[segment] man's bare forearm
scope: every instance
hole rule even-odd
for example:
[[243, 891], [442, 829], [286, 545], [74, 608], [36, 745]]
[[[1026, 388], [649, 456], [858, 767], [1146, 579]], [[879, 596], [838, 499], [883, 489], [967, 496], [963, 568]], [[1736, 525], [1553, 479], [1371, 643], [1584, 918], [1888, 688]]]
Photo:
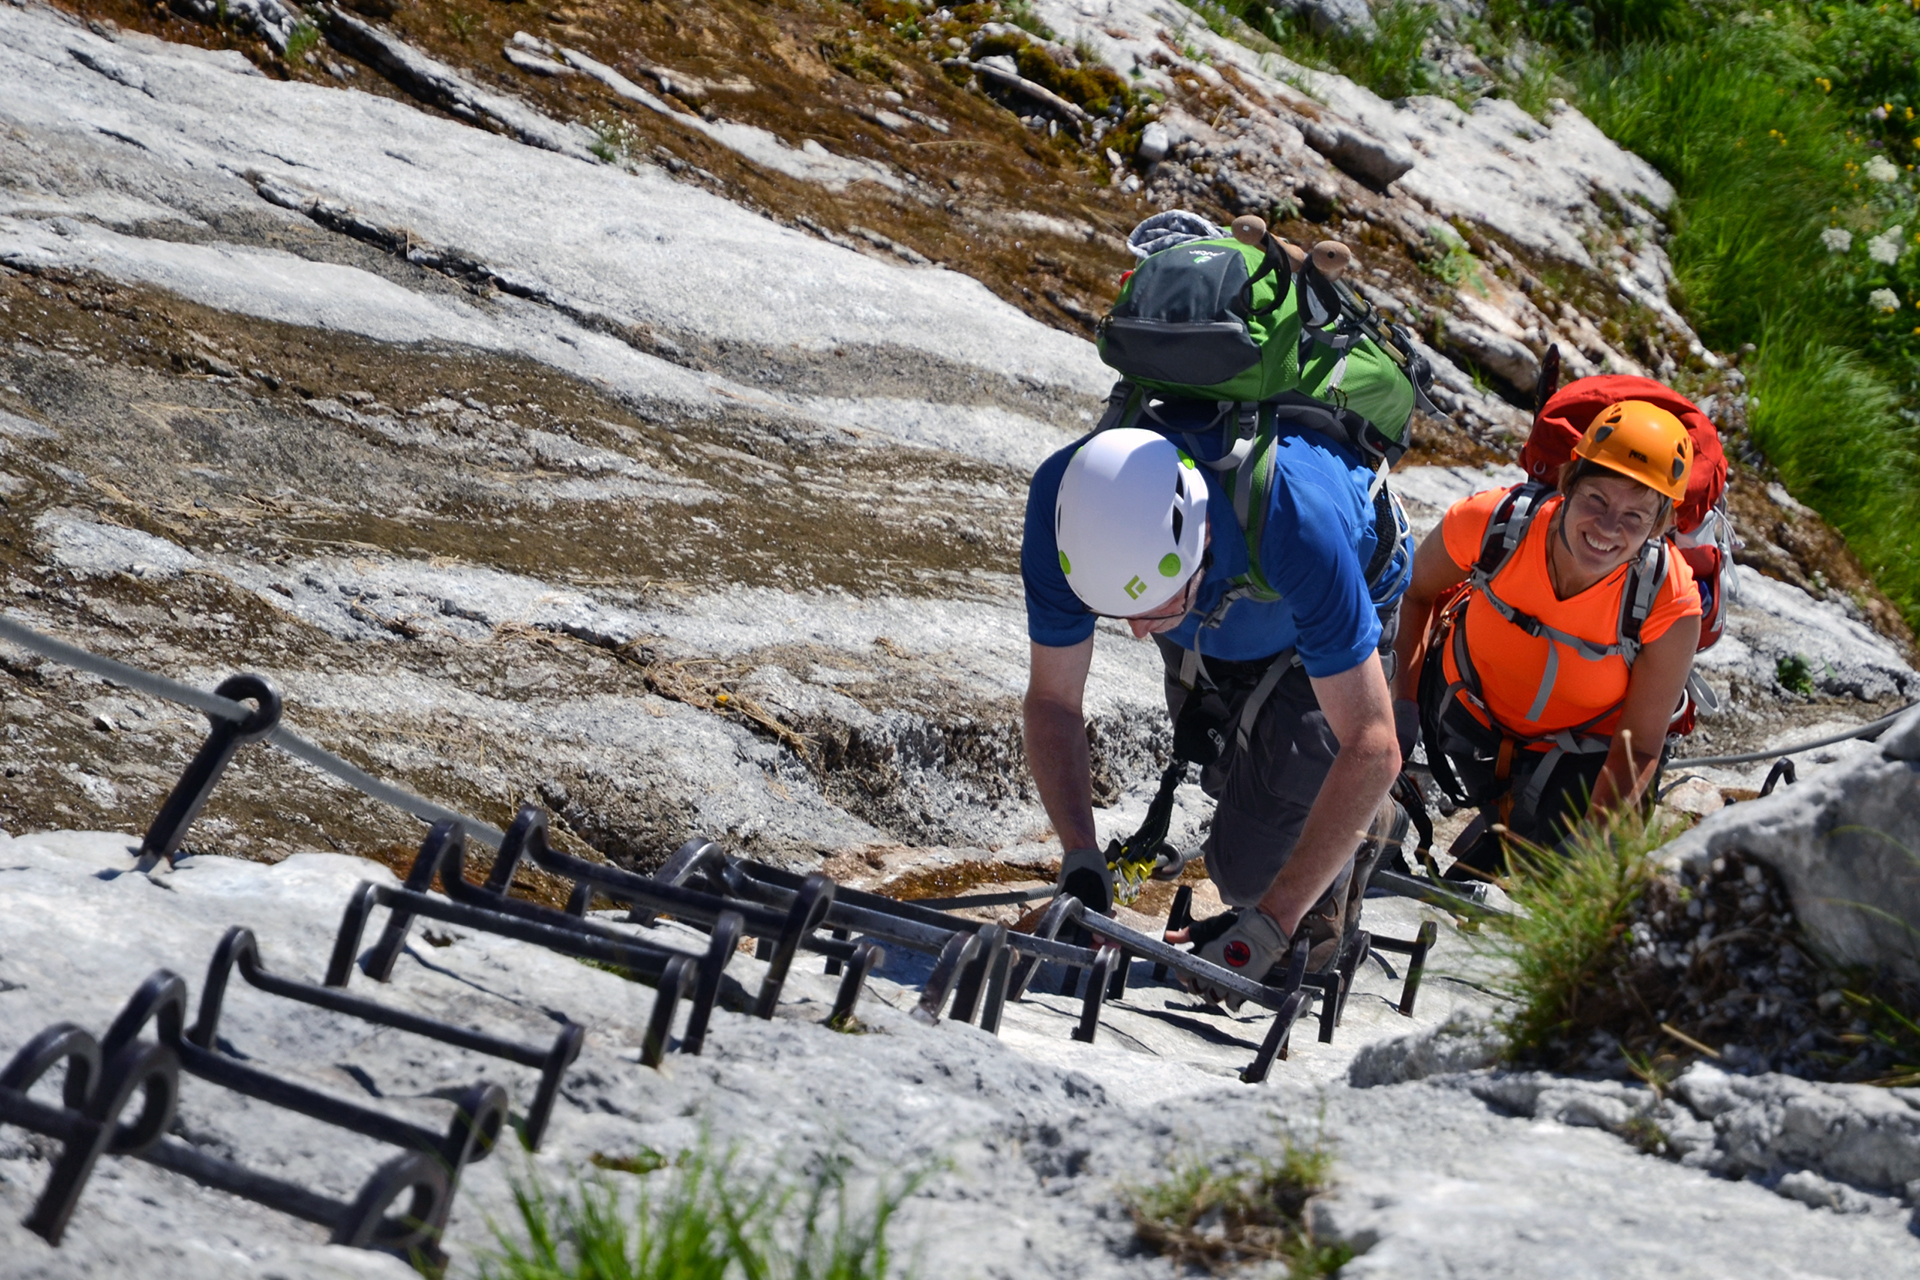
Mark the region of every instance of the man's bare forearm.
[[1023, 708], [1025, 744], [1029, 765], [1045, 809], [1064, 850], [1097, 847], [1097, 838], [1093, 819], [1089, 752], [1084, 721], [1079, 712], [1058, 702], [1029, 696]]

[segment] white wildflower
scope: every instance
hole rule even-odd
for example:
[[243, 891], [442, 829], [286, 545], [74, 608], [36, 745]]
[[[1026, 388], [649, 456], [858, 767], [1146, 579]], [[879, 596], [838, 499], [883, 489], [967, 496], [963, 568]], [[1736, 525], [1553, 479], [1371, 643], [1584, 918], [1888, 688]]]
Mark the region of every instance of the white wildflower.
[[1891, 265], [1899, 259], [1903, 250], [1904, 226], [1897, 225], [1887, 229], [1879, 235], [1868, 241], [1867, 251], [1871, 260], [1879, 264]]
[[1850, 250], [1853, 238], [1851, 232], [1844, 228], [1828, 228], [1821, 232], [1820, 239], [1825, 248], [1834, 253], [1845, 253]]
[[1890, 289], [1883, 288], [1872, 291], [1869, 295], [1868, 300], [1869, 306], [1879, 311], [1889, 313], [1899, 310], [1901, 306], [1900, 298]]
[[1866, 176], [1875, 181], [1883, 183], [1894, 182], [1899, 176], [1900, 170], [1883, 155], [1875, 155], [1866, 164], [1864, 170]]

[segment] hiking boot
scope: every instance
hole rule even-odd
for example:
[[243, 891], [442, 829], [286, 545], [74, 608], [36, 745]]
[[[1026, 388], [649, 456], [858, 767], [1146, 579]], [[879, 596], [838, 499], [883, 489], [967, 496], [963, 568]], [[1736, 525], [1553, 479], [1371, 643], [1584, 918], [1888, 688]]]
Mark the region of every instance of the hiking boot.
[[[1272, 918], [1256, 908], [1246, 908], [1192, 923], [1189, 935], [1194, 944], [1193, 953], [1199, 959], [1262, 982], [1271, 969], [1284, 963], [1292, 941]], [[1229, 1011], [1238, 1011], [1244, 1000], [1236, 994], [1210, 986], [1205, 980], [1182, 974], [1181, 984], [1211, 1003], [1224, 1003]]]
[[1353, 879], [1354, 864], [1350, 862], [1324, 895], [1303, 917], [1296, 932], [1304, 930], [1309, 942], [1307, 973], [1320, 973], [1337, 965], [1346, 940], [1348, 911], [1348, 891]]
[[1097, 849], [1083, 848], [1067, 852], [1062, 861], [1056, 894], [1078, 898], [1090, 912], [1106, 915], [1111, 913], [1114, 896], [1114, 880], [1105, 855]]
[[1373, 874], [1385, 860], [1389, 853], [1401, 853], [1411, 822], [1406, 810], [1389, 795], [1377, 810], [1369, 830], [1355, 854], [1354, 869], [1346, 897], [1345, 939], [1349, 941], [1359, 926], [1361, 904], [1365, 897]]

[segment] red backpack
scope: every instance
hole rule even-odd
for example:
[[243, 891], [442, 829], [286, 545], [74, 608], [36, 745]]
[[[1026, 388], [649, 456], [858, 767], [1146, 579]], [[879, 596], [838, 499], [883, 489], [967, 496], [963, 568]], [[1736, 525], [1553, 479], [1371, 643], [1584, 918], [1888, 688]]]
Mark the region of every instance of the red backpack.
[[[1577, 379], [1538, 403], [1533, 425], [1519, 460], [1531, 480], [1551, 485], [1592, 419], [1605, 407], [1626, 399], [1648, 401], [1674, 414], [1685, 426], [1697, 451], [1685, 495], [1675, 511], [1676, 525], [1669, 537], [1691, 569], [1701, 594], [1703, 614], [1698, 649], [1704, 650], [1719, 640], [1724, 624], [1723, 569], [1735, 544], [1730, 519], [1723, 501], [1729, 469], [1714, 424], [1694, 403], [1652, 379], [1624, 375], [1604, 375]], [[1543, 370], [1541, 392], [1549, 391], [1558, 360], [1550, 358]]]

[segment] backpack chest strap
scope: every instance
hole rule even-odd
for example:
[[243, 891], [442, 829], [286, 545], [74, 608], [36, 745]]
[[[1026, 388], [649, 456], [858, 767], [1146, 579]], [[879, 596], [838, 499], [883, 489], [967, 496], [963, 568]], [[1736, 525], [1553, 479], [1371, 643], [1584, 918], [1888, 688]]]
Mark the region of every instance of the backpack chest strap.
[[1619, 655], [1630, 670], [1641, 648], [1641, 629], [1672, 568], [1663, 538], [1649, 540], [1629, 569], [1623, 589], [1615, 643], [1601, 644], [1559, 629], [1501, 599], [1492, 582], [1511, 560], [1551, 490], [1540, 484], [1528, 483], [1519, 486], [1498, 505], [1483, 536], [1482, 552], [1471, 573], [1471, 585], [1503, 619], [1533, 637], [1548, 640], [1546, 665], [1526, 719], [1537, 722], [1547, 709], [1560, 667], [1559, 649], [1563, 645], [1588, 662]]
[[1544, 623], [1535, 616], [1511, 606], [1496, 593], [1489, 583], [1479, 587], [1480, 593], [1501, 617], [1530, 636], [1547, 640], [1546, 664], [1526, 719], [1537, 722], [1545, 712], [1557, 679], [1560, 663], [1560, 648], [1564, 646], [1586, 661], [1598, 661], [1617, 655], [1626, 657], [1626, 648], [1620, 644], [1600, 644]]

